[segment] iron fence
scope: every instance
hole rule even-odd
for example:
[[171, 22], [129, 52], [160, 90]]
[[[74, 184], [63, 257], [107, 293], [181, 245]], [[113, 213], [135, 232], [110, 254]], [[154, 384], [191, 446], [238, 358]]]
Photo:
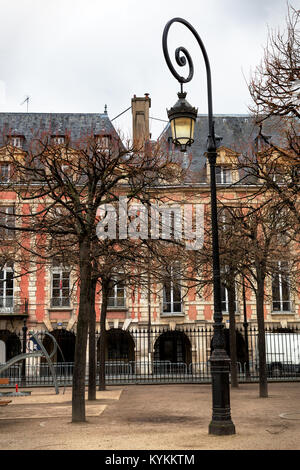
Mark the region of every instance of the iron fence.
[[[119, 329], [111, 329], [107, 331], [105, 341], [105, 352], [106, 356], [105, 369], [106, 381], [107, 385], [162, 383], [209, 383], [211, 379], [209, 359], [212, 351], [213, 326], [187, 328], [182, 326], [172, 330], [161, 328], [123, 330]], [[300, 331], [296, 328], [287, 329], [274, 328], [265, 330], [268, 380], [300, 380]], [[242, 328], [236, 330], [238, 382], [255, 382], [259, 380], [258, 332], [256, 327]], [[39, 358], [27, 356], [26, 359], [21, 359], [2, 372], [0, 363], [0, 377], [8, 377], [11, 385], [40, 386], [53, 384], [53, 376], [48, 363], [43, 357]], [[75, 333], [61, 329], [51, 332], [55, 338], [59, 347], [52, 357], [52, 361], [58, 385], [71, 385], [74, 365]], [[26, 341], [23, 341], [22, 333], [4, 336], [0, 330], [0, 340], [6, 342], [7, 361], [20, 354], [26, 343], [26, 354], [36, 350], [37, 346], [32, 339], [31, 333], [27, 332]], [[39, 336], [45, 348], [51, 356], [53, 345], [45, 333], [40, 332]], [[99, 347], [102, 336], [97, 332], [96, 337], [97, 353], [97, 377], [100, 369], [99, 358]], [[230, 356], [229, 330], [225, 328], [226, 351]], [[87, 359], [86, 376], [86, 383], [88, 383], [88, 361]]]

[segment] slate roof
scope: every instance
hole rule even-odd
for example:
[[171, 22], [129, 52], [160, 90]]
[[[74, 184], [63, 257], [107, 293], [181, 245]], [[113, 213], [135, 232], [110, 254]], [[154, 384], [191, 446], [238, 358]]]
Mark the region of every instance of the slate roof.
[[[226, 147], [239, 153], [245, 152], [255, 141], [259, 133], [259, 127], [250, 115], [214, 115], [215, 130], [215, 134], [218, 139], [217, 145]], [[188, 147], [186, 154], [179, 152], [177, 158], [181, 160], [184, 166], [189, 166], [190, 173], [188, 179], [204, 183], [206, 180], [206, 165], [207, 161], [205, 155], [207, 143], [208, 129], [208, 122], [207, 115], [198, 115], [195, 125], [194, 138], [195, 140], [191, 147]], [[264, 135], [269, 137], [271, 142], [279, 146], [284, 146], [284, 137], [280, 135], [280, 127], [276, 118], [272, 118], [264, 122], [262, 129]], [[169, 151], [172, 147], [171, 140], [171, 131], [170, 126], [168, 123], [160, 138], [169, 143]], [[253, 182], [253, 180], [248, 180], [248, 183]], [[243, 182], [247, 182], [246, 178]]]
[[48, 132], [52, 135], [65, 135], [70, 134], [71, 141], [77, 141], [84, 136], [91, 133], [97, 134], [117, 134], [107, 114], [87, 113], [0, 113], [0, 146], [5, 144], [5, 140], [8, 135], [14, 136], [24, 136], [25, 139], [23, 148], [26, 150], [29, 142], [40, 132]]
[[[76, 142], [82, 137], [88, 134], [110, 134], [118, 136], [106, 112], [102, 113], [0, 113], [0, 146], [5, 145], [7, 136], [24, 136], [23, 148], [27, 150], [29, 142], [40, 132], [46, 132], [52, 135], [64, 135], [69, 134], [72, 141]], [[253, 143], [259, 132], [259, 127], [255, 123], [252, 117], [248, 115], [214, 115], [215, 135], [222, 137], [218, 144], [238, 152], [243, 152], [249, 144]], [[206, 115], [198, 115], [195, 126], [195, 143], [187, 149], [187, 153], [176, 152], [177, 158], [183, 166], [189, 167], [189, 175], [186, 180], [202, 183], [206, 182], [206, 159], [205, 155], [208, 130], [208, 121]], [[278, 145], [284, 145], [280, 133], [280, 127], [275, 117], [263, 123], [263, 133], [270, 137], [270, 141]], [[167, 143], [167, 147], [170, 151], [172, 147], [170, 141], [171, 133], [169, 123], [160, 137]], [[253, 182], [253, 178], [248, 181]]]

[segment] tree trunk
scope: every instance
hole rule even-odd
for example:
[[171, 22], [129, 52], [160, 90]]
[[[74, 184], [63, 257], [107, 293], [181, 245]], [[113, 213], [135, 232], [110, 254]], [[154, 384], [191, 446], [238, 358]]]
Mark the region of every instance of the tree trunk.
[[229, 326], [230, 348], [231, 370], [231, 388], [238, 388], [238, 379], [237, 358], [236, 335], [235, 307], [235, 290], [233, 272], [232, 274], [233, 283], [230, 279], [228, 286], [228, 293], [229, 315]]
[[95, 299], [96, 287], [97, 281], [96, 279], [92, 279], [91, 283], [90, 300], [90, 306], [89, 329], [89, 371], [88, 394], [88, 400], [96, 400], [96, 330], [95, 332], [96, 326]]
[[106, 317], [108, 300], [109, 288], [109, 279], [102, 279], [102, 301], [101, 305], [100, 326], [100, 334], [99, 357], [99, 386], [98, 390], [106, 390], [105, 364], [105, 357], [106, 335]]
[[250, 375], [249, 354], [249, 347], [248, 330], [247, 313], [246, 300], [246, 296], [245, 279], [243, 275], [243, 306], [244, 320], [243, 324], [244, 328], [245, 344], [245, 352], [246, 356], [245, 369], [246, 378], [250, 380]]
[[80, 298], [77, 325], [77, 331], [75, 347], [74, 368], [73, 374], [72, 395], [72, 422], [83, 422], [86, 420], [85, 413], [85, 384], [86, 362], [86, 357], [87, 341], [89, 317], [90, 304], [89, 300], [90, 296], [91, 272], [90, 253], [90, 243], [88, 239], [86, 239], [80, 242], [79, 250], [80, 260], [79, 266], [80, 268]]
[[265, 335], [264, 312], [264, 293], [265, 271], [263, 266], [258, 262], [256, 265], [257, 287], [256, 298], [257, 320], [258, 328], [258, 342], [259, 364], [259, 391], [260, 397], [268, 397], [268, 388], [267, 377], [266, 358]]

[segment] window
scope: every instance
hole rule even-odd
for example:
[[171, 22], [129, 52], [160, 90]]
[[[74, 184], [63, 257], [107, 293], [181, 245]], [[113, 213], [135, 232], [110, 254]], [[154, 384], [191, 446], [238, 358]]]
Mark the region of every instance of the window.
[[61, 166], [61, 176], [63, 181], [73, 181], [72, 169], [71, 165], [67, 164], [65, 164]]
[[[15, 221], [14, 208], [13, 206], [0, 206], [0, 236], [2, 240], [9, 240], [13, 239], [15, 233], [13, 229], [15, 225]], [[12, 229], [9, 228], [11, 227]]]
[[95, 136], [96, 141], [98, 149], [100, 150], [104, 150], [109, 148], [110, 140], [110, 136], [108, 135], [103, 135], [99, 136]]
[[232, 214], [232, 209], [225, 207], [220, 207], [218, 211], [218, 217], [219, 227], [220, 231], [224, 232], [229, 231], [231, 232], [234, 222]]
[[54, 146], [55, 145], [61, 145], [65, 143], [65, 137], [63, 136], [53, 136], [52, 138]]
[[108, 307], [112, 308], [113, 307], [125, 307], [125, 287], [124, 282], [120, 280], [115, 279], [110, 282], [110, 286], [108, 300]]
[[13, 297], [14, 287], [14, 281], [13, 264], [7, 264], [0, 272], [0, 312], [6, 311], [5, 312], [13, 310], [14, 301]]
[[0, 183], [5, 183], [9, 182], [10, 176], [10, 164], [6, 162], [0, 162]]
[[165, 280], [163, 287], [163, 314], [178, 314], [182, 313], [182, 306], [181, 289], [178, 278], [173, 272], [172, 268], [170, 278]]
[[269, 173], [268, 177], [274, 182], [278, 184], [281, 184], [285, 182], [285, 179], [284, 170], [280, 170], [279, 168], [275, 169], [272, 169]]
[[231, 170], [229, 167], [217, 166], [215, 167], [216, 175], [216, 183], [222, 184], [231, 183], [232, 181], [231, 174]]
[[[221, 300], [222, 312], [228, 313], [229, 311], [229, 301], [228, 290], [222, 282], [221, 284]], [[236, 313], [237, 309], [237, 300], [235, 300], [234, 310]], [[235, 299], [236, 297], [236, 290], [234, 287], [235, 293]]]
[[[229, 294], [228, 289], [226, 286], [226, 282], [222, 282], [222, 276], [230, 276], [229, 272], [229, 268], [226, 266], [225, 268], [224, 265], [221, 269], [221, 304], [222, 312], [229, 313]], [[237, 292], [235, 282], [233, 284], [235, 302], [234, 309], [235, 312], [237, 312]]]
[[60, 267], [53, 267], [52, 272], [52, 290], [51, 307], [66, 307], [70, 306], [70, 270], [66, 268]]
[[285, 261], [278, 261], [276, 267], [276, 271], [273, 275], [272, 282], [272, 307], [274, 312], [291, 311], [290, 290], [289, 286], [288, 263]]
[[10, 135], [9, 140], [9, 144], [13, 146], [18, 148], [22, 148], [23, 138], [24, 137], [19, 136], [15, 136], [11, 137]]

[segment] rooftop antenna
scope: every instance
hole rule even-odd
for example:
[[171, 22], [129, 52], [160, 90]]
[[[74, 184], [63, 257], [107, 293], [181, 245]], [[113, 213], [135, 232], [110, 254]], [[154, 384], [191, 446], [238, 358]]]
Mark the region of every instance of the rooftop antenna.
[[28, 111], [28, 105], [30, 97], [31, 96], [27, 96], [23, 102], [20, 104], [23, 105], [26, 101], [27, 103], [27, 113]]

